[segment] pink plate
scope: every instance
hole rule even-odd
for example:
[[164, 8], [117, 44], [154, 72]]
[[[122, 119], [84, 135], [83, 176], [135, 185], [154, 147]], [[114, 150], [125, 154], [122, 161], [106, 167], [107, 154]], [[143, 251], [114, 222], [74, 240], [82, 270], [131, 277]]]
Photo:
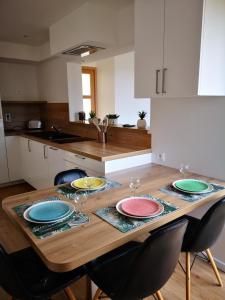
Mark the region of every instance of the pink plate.
[[121, 207], [124, 212], [131, 215], [135, 216], [146, 217], [150, 217], [153, 215], [159, 214], [163, 208], [162, 207], [160, 204], [153, 200], [144, 198], [142, 197], [132, 197], [134, 198], [130, 198], [122, 203], [121, 202]]

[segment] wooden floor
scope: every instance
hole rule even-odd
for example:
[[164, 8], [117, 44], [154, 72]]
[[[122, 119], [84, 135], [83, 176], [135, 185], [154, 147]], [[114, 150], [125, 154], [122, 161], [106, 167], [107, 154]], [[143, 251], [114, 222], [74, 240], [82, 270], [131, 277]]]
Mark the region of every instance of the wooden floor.
[[[192, 300], [225, 300], [225, 287], [221, 288], [217, 286], [214, 274], [209, 264], [198, 259], [195, 264], [192, 270]], [[28, 243], [15, 228], [12, 223], [9, 225], [10, 221], [0, 207], [0, 242], [9, 252], [18, 250], [27, 246]], [[185, 300], [185, 276], [179, 265], [178, 265], [173, 275], [162, 290], [164, 300]], [[8, 196], [26, 192], [33, 190], [31, 186], [27, 184], [21, 184], [19, 185], [0, 188], [0, 200], [1, 200]], [[77, 295], [78, 300], [87, 300], [87, 296], [83, 296], [76, 290], [84, 289], [86, 285], [86, 282], [81, 282], [74, 284], [72, 287]], [[65, 300], [67, 299], [63, 292], [56, 295], [51, 299], [56, 300]], [[0, 288], [0, 299], [5, 300], [9, 299], [6, 293]], [[222, 279], [225, 286], [225, 273], [221, 273]], [[153, 297], [149, 297], [145, 299], [148, 300], [153, 299]], [[5, 228], [11, 228], [7, 230], [7, 232]], [[183, 260], [183, 255], [180, 259]]]

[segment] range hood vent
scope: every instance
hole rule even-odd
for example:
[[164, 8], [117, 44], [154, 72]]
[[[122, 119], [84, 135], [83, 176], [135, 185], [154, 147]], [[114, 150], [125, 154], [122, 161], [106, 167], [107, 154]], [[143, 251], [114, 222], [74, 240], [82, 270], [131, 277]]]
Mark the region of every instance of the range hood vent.
[[62, 54], [67, 55], [85, 56], [92, 54], [100, 50], [106, 49], [107, 48], [96, 46], [84, 44], [81, 45], [76, 47], [62, 52]]

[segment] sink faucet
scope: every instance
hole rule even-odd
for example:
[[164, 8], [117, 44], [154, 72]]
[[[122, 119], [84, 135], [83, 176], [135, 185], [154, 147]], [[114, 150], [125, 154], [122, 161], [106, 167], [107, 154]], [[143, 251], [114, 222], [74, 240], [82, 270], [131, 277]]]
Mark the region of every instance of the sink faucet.
[[53, 129], [58, 133], [60, 133], [61, 129], [56, 127], [57, 126], [52, 125], [51, 128]]

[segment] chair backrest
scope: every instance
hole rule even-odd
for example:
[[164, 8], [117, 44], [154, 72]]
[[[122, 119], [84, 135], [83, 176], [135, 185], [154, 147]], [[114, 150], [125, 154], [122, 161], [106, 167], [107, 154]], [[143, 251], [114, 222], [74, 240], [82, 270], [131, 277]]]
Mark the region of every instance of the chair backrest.
[[54, 185], [64, 184], [65, 183], [69, 183], [73, 181], [74, 180], [84, 177], [88, 176], [86, 172], [83, 170], [76, 168], [77, 169], [72, 169], [64, 171], [61, 172], [56, 175], [54, 181]]
[[137, 252], [137, 254], [133, 260], [128, 271], [127, 278], [121, 289], [115, 299], [142, 299], [151, 295], [160, 289], [165, 284], [172, 274], [178, 261], [184, 236], [188, 221], [185, 219], [181, 219], [181, 220], [173, 222], [155, 231], [143, 244]]
[[24, 285], [13, 266], [8, 254], [5, 251], [1, 244], [0, 247], [0, 286], [8, 293], [14, 298], [21, 299], [31, 299], [30, 295], [28, 294], [27, 290], [24, 286]]
[[215, 243], [218, 238], [224, 227], [225, 221], [225, 197], [224, 197], [213, 205], [206, 213], [201, 220], [190, 243], [190, 251], [200, 252], [209, 248]]

